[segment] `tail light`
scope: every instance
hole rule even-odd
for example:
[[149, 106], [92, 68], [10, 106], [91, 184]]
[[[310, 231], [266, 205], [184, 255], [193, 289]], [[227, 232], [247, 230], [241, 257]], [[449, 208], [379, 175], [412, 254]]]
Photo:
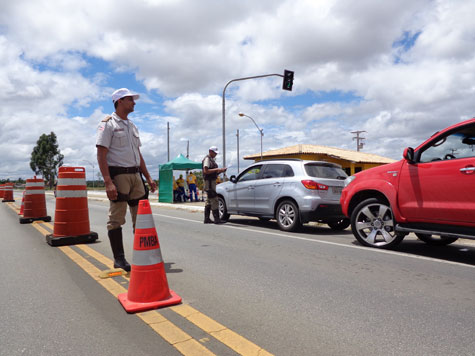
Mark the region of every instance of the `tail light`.
[[329, 187], [325, 185], [312, 180], [302, 180], [301, 182], [307, 189], [314, 190], [328, 190]]

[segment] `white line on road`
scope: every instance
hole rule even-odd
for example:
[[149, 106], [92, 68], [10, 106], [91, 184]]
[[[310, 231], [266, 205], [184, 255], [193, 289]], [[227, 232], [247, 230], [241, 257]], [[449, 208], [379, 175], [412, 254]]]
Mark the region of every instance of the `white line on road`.
[[[429, 257], [414, 255], [396, 251], [373, 248], [352, 245], [348, 245], [340, 243], [308, 238], [279, 233], [271, 232], [240, 227], [228, 224], [219, 225], [226, 228], [253, 232], [275, 236], [283, 237], [292, 239], [324, 244], [347, 248], [351, 248], [365, 251], [366, 252], [370, 252], [386, 254], [404, 257], [435, 262], [471, 268], [475, 268], [475, 266], [457, 262], [450, 261]], [[194, 220], [190, 219], [159, 214], [154, 213], [153, 215], [168, 218], [202, 224], [204, 223], [200, 220]]]

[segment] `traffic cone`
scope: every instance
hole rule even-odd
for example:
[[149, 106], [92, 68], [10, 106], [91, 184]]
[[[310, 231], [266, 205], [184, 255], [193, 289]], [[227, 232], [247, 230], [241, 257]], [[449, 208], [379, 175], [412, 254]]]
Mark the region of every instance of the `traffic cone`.
[[13, 183], [8, 183], [4, 184], [4, 190], [3, 188], [4, 193], [3, 194], [3, 198], [2, 202], [15, 202], [14, 198], [13, 197]]
[[47, 214], [44, 185], [44, 179], [34, 177], [34, 178], [26, 180], [25, 195], [24, 203], [23, 216], [19, 218], [20, 224], [31, 223], [34, 221], [41, 220], [47, 222], [51, 221], [51, 217], [46, 215]]
[[19, 215], [23, 215], [24, 211], [24, 203], [25, 193], [25, 189], [23, 192], [21, 204], [19, 213], [17, 214]]
[[139, 204], [135, 229], [133, 255], [128, 292], [120, 294], [118, 296], [119, 301], [127, 312], [131, 313], [153, 309], [181, 303], [182, 298], [173, 291], [169, 289], [158, 238], [153, 219], [151, 208], [148, 200], [140, 200]]
[[90, 231], [85, 173], [85, 168], [81, 167], [60, 167], [58, 173], [58, 180], [56, 190], [56, 203], [54, 225], [54, 230], [52, 234], [46, 236], [47, 243], [52, 246], [59, 246], [83, 243], [94, 242], [98, 237], [97, 233]]
[[3, 200], [4, 194], [4, 188], [5, 184], [0, 184], [0, 198], [2, 198]]

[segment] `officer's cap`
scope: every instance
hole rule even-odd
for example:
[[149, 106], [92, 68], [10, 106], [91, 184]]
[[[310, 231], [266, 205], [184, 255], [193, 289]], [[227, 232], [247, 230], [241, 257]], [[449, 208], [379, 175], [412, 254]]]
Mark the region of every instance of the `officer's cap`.
[[216, 153], [216, 154], [220, 153], [218, 151], [218, 148], [215, 146], [211, 146], [209, 149], [209, 151], [212, 151]]
[[126, 88], [122, 88], [117, 90], [112, 94], [112, 100], [114, 104], [116, 101], [125, 97], [131, 96], [135, 100], [139, 99], [139, 95], [135, 93], [133, 93]]

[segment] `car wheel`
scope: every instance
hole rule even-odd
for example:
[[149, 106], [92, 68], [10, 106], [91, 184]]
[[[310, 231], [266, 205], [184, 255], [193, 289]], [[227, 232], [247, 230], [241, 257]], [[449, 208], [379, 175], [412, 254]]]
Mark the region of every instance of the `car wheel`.
[[218, 204], [219, 204], [218, 208], [220, 220], [226, 222], [229, 220], [230, 214], [227, 213], [226, 202], [225, 204], [224, 198], [220, 197], [218, 197]]
[[435, 246], [445, 246], [450, 244], [458, 240], [458, 238], [456, 237], [450, 237], [445, 235], [439, 236], [434, 236], [430, 234], [428, 234], [416, 233], [416, 236], [422, 241], [430, 245]]
[[299, 211], [297, 205], [293, 202], [289, 200], [285, 200], [279, 204], [277, 209], [276, 216], [277, 222], [280, 229], [284, 231], [295, 231], [299, 229], [301, 224], [300, 221]]
[[358, 204], [351, 215], [351, 223], [352, 231], [357, 240], [364, 246], [380, 248], [387, 248], [392, 247], [400, 243], [406, 234], [396, 232], [394, 228], [395, 226], [393, 215], [391, 208], [386, 202], [376, 198], [370, 198]]
[[341, 231], [345, 229], [349, 226], [350, 226], [350, 219], [344, 218], [343, 219], [331, 221], [327, 222], [328, 226], [333, 230], [337, 231]]

